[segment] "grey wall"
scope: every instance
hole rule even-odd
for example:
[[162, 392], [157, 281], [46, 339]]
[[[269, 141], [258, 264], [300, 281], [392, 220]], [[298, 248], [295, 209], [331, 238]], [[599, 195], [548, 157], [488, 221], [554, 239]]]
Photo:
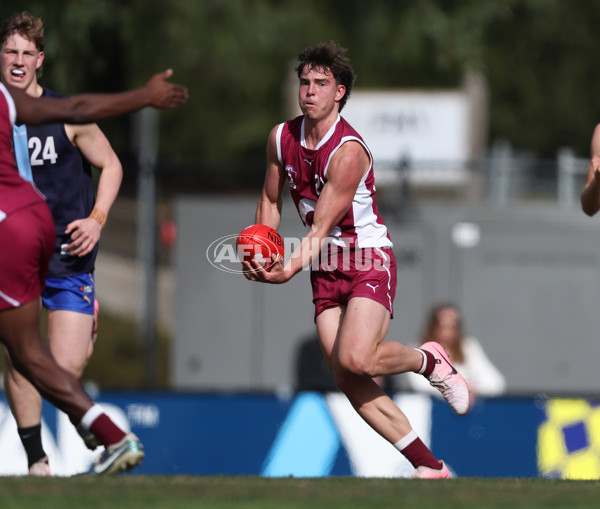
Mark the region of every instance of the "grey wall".
[[[172, 373], [174, 387], [183, 389], [266, 390], [290, 388], [295, 344], [298, 337], [313, 330], [313, 314], [308, 273], [300, 274], [287, 284], [279, 286], [265, 285], [249, 282], [242, 275], [219, 271], [207, 261], [206, 252], [211, 242], [226, 235], [235, 234], [253, 222], [257, 198], [219, 197], [206, 199], [182, 199], [175, 204], [179, 238], [176, 248], [177, 287], [176, 296], [176, 318]], [[300, 237], [303, 233], [299, 219], [285, 210], [280, 231], [283, 235]]]
[[[417, 340], [426, 312], [433, 303], [450, 298], [462, 308], [468, 333], [477, 337], [493, 361], [505, 374], [512, 393], [597, 393], [600, 381], [595, 369], [600, 350], [596, 325], [600, 300], [600, 220], [586, 218], [581, 212], [538, 206], [495, 209], [481, 206], [418, 207], [409, 221], [397, 222], [391, 214], [386, 217], [398, 262], [398, 281], [395, 312], [388, 338], [412, 344]], [[289, 390], [294, 388], [294, 356], [300, 340], [314, 330], [309, 274], [305, 271], [283, 286], [263, 285], [247, 281], [242, 275], [219, 271], [206, 260], [206, 249], [213, 240], [239, 231], [253, 220], [256, 197], [188, 197], [176, 201], [178, 240], [176, 248], [177, 287], [176, 296], [176, 326], [172, 360], [172, 386], [178, 389], [209, 390]], [[290, 201], [285, 202], [280, 234], [285, 237], [302, 237], [304, 230]], [[479, 237], [457, 235], [457, 225], [467, 223], [458, 233], [479, 233]], [[397, 386], [402, 388], [402, 377], [396, 377]]]

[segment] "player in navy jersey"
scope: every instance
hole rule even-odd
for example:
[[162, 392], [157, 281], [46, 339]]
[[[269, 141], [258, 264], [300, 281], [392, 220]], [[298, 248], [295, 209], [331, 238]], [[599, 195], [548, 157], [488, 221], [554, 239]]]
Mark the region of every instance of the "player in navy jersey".
[[12, 125], [18, 122], [32, 125], [47, 122], [67, 122], [73, 124], [84, 124], [110, 118], [148, 106], [163, 108], [177, 107], [187, 99], [187, 91], [184, 87], [166, 82], [172, 74], [171, 69], [154, 76], [144, 87], [116, 94], [85, 94], [63, 99], [30, 96], [20, 89], [0, 83], [0, 342], [6, 347], [14, 367], [32, 383], [43, 397], [66, 413], [81, 433], [92, 434], [106, 448], [93, 464], [92, 473], [99, 474], [116, 473], [139, 464], [144, 455], [143, 445], [133, 433], [127, 433], [113, 423], [106, 413], [85, 394], [75, 376], [59, 366], [40, 336], [40, 301], [56, 239], [53, 217], [43, 197], [33, 185], [18, 175], [12, 136]]
[[[43, 306], [47, 311], [47, 338], [50, 349], [60, 366], [80, 378], [93, 350], [92, 331], [97, 322], [95, 295], [94, 266], [102, 227], [118, 192], [122, 179], [122, 167], [109, 142], [96, 124], [80, 125], [50, 123], [33, 126], [14, 126], [14, 134], [20, 172], [25, 179], [32, 180], [45, 197], [53, 216], [56, 230], [56, 242], [42, 299]], [[38, 84], [43, 65], [45, 40], [42, 20], [25, 11], [13, 14], [0, 27], [1, 77], [3, 82], [19, 88], [34, 97], [64, 97]], [[49, 475], [48, 459], [41, 442], [41, 418], [42, 400], [35, 388], [12, 365], [6, 354], [5, 388], [12, 412], [18, 425], [18, 432], [27, 453], [29, 470], [31, 475]], [[90, 163], [101, 171], [96, 197]]]
[[344, 392], [355, 409], [370, 426], [398, 449], [415, 467], [414, 478], [446, 478], [451, 475], [443, 461], [438, 461], [413, 430], [406, 416], [376, 382], [374, 378], [412, 371], [423, 374], [443, 395], [457, 414], [465, 414], [470, 406], [467, 383], [455, 370], [439, 344], [430, 342], [417, 349], [392, 341], [384, 341], [392, 317], [396, 280], [396, 268], [392, 242], [376, 205], [372, 155], [362, 138], [340, 115], [353, 87], [355, 76], [343, 49], [330, 42], [307, 47], [298, 57], [299, 103], [303, 115], [273, 127], [268, 138], [266, 175], [254, 222], [279, 228], [282, 194], [286, 181], [307, 233], [284, 265], [273, 256], [274, 264], [268, 273], [257, 261], [244, 262], [246, 279], [260, 282], [282, 284], [306, 267], [317, 265], [311, 274], [316, 327], [322, 349], [340, 390]]

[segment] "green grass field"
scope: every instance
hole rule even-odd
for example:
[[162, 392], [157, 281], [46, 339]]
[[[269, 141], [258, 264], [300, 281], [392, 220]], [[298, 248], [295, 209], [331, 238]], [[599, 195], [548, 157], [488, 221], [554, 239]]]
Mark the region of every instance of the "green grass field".
[[0, 508], [5, 509], [31, 509], [156, 508], [203, 508], [294, 509], [299, 508], [322, 509], [380, 509], [384, 508], [421, 509], [455, 508], [459, 509], [520, 508], [536, 509], [567, 508], [575, 509], [600, 507], [600, 481], [570, 481], [535, 479], [491, 479], [469, 478], [435, 481], [396, 479], [370, 479], [346, 477], [309, 479], [282, 478], [274, 479], [255, 477], [123, 476], [114, 478], [75, 477], [71, 478], [44, 478], [10, 477], [0, 478]]

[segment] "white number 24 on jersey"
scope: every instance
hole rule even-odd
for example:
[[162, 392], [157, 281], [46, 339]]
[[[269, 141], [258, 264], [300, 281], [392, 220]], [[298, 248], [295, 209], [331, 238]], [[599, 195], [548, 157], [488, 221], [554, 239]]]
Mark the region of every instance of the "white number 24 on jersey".
[[44, 145], [39, 137], [30, 137], [28, 143], [28, 148], [32, 150], [30, 160], [31, 166], [40, 166], [44, 164], [44, 161], [48, 161], [52, 164], [55, 164], [58, 157], [58, 155], [55, 149], [54, 139], [53, 135], [46, 138]]

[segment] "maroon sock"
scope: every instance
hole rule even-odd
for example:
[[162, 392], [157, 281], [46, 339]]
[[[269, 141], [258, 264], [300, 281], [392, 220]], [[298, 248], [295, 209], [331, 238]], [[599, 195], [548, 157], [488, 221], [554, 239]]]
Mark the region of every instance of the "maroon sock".
[[433, 455], [418, 436], [416, 439], [403, 449], [400, 451], [410, 462], [415, 467], [424, 466], [435, 469], [441, 469], [442, 465]]
[[106, 446], [116, 443], [122, 440], [126, 433], [113, 423], [113, 422], [104, 412], [93, 421], [90, 427], [90, 431]]
[[[429, 378], [435, 367], [435, 358], [434, 356], [431, 352], [421, 349], [418, 350], [423, 353], [425, 357], [423, 361], [424, 363], [426, 358], [426, 368], [422, 374], [424, 377]], [[424, 365], [421, 365], [421, 369], [422, 367]]]

